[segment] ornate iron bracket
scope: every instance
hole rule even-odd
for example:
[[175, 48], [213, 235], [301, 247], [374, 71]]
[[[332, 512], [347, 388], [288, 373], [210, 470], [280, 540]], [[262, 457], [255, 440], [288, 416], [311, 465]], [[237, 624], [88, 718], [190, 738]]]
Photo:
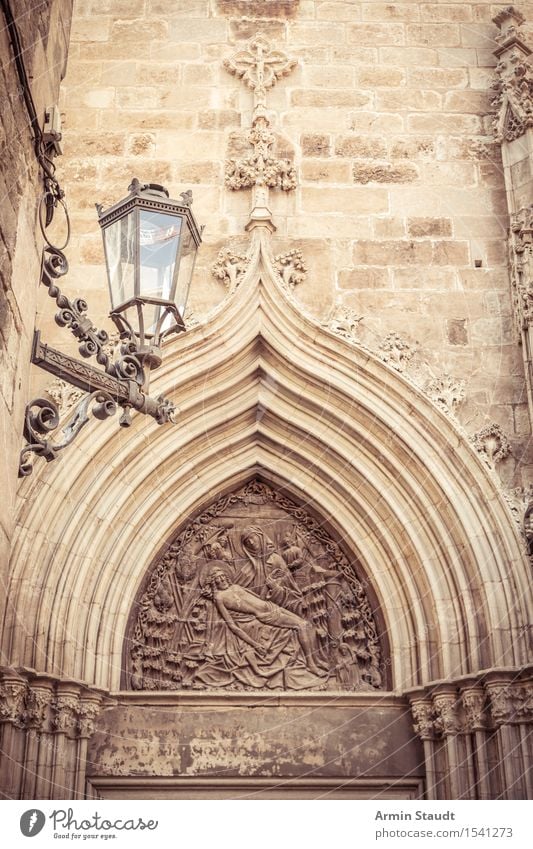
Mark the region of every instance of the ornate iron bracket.
[[107, 332], [96, 328], [87, 314], [88, 304], [81, 298], [71, 300], [64, 295], [54, 281], [68, 272], [68, 262], [60, 250], [48, 247], [43, 252], [41, 280], [59, 308], [55, 318], [57, 324], [62, 327], [68, 327], [79, 342], [78, 350], [85, 359], [95, 356], [104, 371], [42, 343], [38, 330], [34, 334], [31, 362], [88, 394], [78, 402], [61, 430], [60, 437], [53, 439], [54, 432], [58, 430], [60, 422], [59, 410], [52, 400], [35, 398], [26, 407], [24, 429], [25, 444], [20, 455], [19, 476], [32, 474], [33, 466], [29, 459], [32, 453], [50, 462], [71, 443], [89, 420], [89, 410], [96, 419], [103, 420], [115, 414], [119, 405], [123, 411], [118, 423], [123, 427], [131, 426], [131, 410], [152, 416], [158, 424], [174, 423], [175, 405], [163, 396], [154, 398], [146, 393], [149, 377], [146, 358], [139, 354], [134, 341], [124, 331], [120, 358], [113, 363], [106, 349], [109, 339]]

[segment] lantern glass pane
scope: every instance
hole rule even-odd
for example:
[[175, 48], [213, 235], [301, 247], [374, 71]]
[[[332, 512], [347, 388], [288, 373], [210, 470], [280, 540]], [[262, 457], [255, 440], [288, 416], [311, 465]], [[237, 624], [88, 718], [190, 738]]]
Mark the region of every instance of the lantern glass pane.
[[130, 213], [114, 222], [105, 229], [103, 234], [112, 308], [112, 310], [134, 297], [135, 265], [135, 213], [133, 209]]
[[197, 246], [188, 227], [184, 226], [183, 231], [180, 255], [180, 261], [175, 299], [178, 310], [183, 319], [184, 317], [197, 250]]
[[159, 298], [169, 301], [174, 299], [176, 282], [175, 277], [181, 227], [181, 219], [165, 213], [140, 210], [140, 263], [139, 290], [137, 294], [143, 297]]

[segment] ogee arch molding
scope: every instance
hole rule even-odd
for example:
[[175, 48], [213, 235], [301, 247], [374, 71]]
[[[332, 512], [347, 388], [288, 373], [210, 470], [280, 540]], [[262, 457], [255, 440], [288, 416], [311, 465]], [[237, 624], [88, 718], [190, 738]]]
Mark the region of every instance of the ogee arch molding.
[[168, 394], [179, 406], [179, 425], [159, 428], [139, 415], [126, 433], [113, 422], [90, 423], [62, 461], [36, 468], [33, 477], [22, 481], [4, 640], [10, 654], [4, 660], [113, 689], [119, 688], [122, 646], [129, 612], [149, 566], [163, 546], [189, 518], [220, 495], [257, 475], [311, 510], [359, 564], [379, 604], [390, 647], [393, 686], [398, 691], [441, 678], [453, 678], [493, 666], [517, 666], [527, 662], [526, 611], [531, 600], [526, 559], [510, 513], [489, 472], [458, 429], [413, 386], [368, 352], [330, 333], [303, 314], [281, 286], [256, 231], [252, 261], [240, 287], [210, 319], [167, 345], [164, 364], [154, 378], [151, 392]]

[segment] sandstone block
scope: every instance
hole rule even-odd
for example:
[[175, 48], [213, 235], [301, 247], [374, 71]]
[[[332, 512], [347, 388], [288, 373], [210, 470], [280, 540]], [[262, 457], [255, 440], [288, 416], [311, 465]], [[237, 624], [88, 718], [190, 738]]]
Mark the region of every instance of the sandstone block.
[[178, 62], [171, 63], [150, 61], [137, 63], [135, 74], [130, 80], [130, 86], [133, 80], [137, 85], [154, 85], [168, 87], [182, 84], [182, 65]]
[[360, 216], [345, 214], [341, 216], [316, 215], [289, 217], [287, 221], [287, 238], [314, 238], [322, 240], [327, 238], [336, 239], [344, 239], [367, 238], [372, 236], [371, 219], [368, 214]]
[[112, 25], [110, 37], [114, 41], [123, 45], [160, 41], [166, 39], [168, 28], [166, 21], [161, 19], [149, 20], [143, 18], [132, 20], [115, 20]]
[[438, 64], [444, 68], [464, 68], [469, 72], [474, 69], [475, 70], [478, 63], [478, 57], [474, 48], [457, 47], [457, 48], [449, 47], [437, 50], [438, 60]]
[[405, 31], [403, 23], [357, 23], [346, 26], [347, 37], [348, 43], [352, 43], [363, 46], [384, 45], [397, 46], [405, 43]]
[[369, 65], [378, 63], [378, 49], [372, 47], [351, 45], [349, 46], [342, 45], [332, 47], [331, 56], [334, 62], [338, 62], [356, 65]]
[[470, 264], [470, 259], [469, 242], [463, 241], [442, 240], [438, 241], [433, 244], [433, 253], [432, 262], [437, 265], [466, 266]]
[[420, 8], [422, 21], [448, 22], [461, 21], [471, 21], [473, 16], [471, 4], [465, 3], [440, 3], [422, 3]]
[[388, 217], [375, 217], [373, 220], [373, 235], [378, 238], [390, 239], [395, 238], [405, 238], [405, 219], [398, 217], [394, 218]]
[[[248, 40], [254, 36], [258, 30], [258, 25], [256, 20], [251, 20], [244, 17], [238, 20], [231, 20], [229, 23], [229, 31], [231, 40]], [[260, 30], [269, 39], [278, 42], [286, 40], [286, 23], [278, 20], [262, 20]]]
[[[155, 131], [159, 129], [172, 129], [177, 133], [193, 129], [196, 124], [196, 113], [191, 111], [181, 111], [160, 110], [149, 112], [141, 110], [119, 110], [109, 113], [106, 119], [108, 129], [117, 130], [126, 127], [132, 131]], [[84, 128], [82, 123], [80, 129]]]
[[391, 143], [390, 152], [391, 159], [411, 159], [415, 160], [422, 159], [433, 159], [435, 155], [435, 145], [434, 138], [428, 134], [428, 136], [419, 138], [407, 137], [393, 139]]
[[289, 131], [293, 130], [299, 134], [304, 126], [308, 133], [319, 133], [338, 132], [339, 127], [346, 127], [346, 108], [336, 107], [301, 107], [293, 106], [290, 110], [281, 116], [281, 125]]
[[490, 23], [475, 23], [463, 24], [460, 26], [461, 40], [462, 45], [467, 46], [471, 46], [477, 49], [487, 49], [494, 52], [494, 38], [498, 31], [493, 23]]
[[417, 21], [420, 17], [420, 10], [419, 3], [410, 2], [394, 3], [375, 2], [369, 3], [362, 3], [362, 19], [365, 21], [376, 21], [380, 22], [392, 20], [393, 21]]
[[379, 268], [366, 267], [362, 268], [340, 270], [338, 274], [338, 286], [342, 289], [370, 289], [387, 287], [390, 285], [388, 269], [379, 267]]
[[425, 291], [429, 289], [434, 290], [453, 291], [457, 291], [457, 274], [455, 269], [449, 269], [437, 268], [433, 266], [422, 267], [424, 268], [409, 267], [397, 268], [393, 269], [393, 274], [394, 286], [399, 289], [419, 289]]
[[192, 163], [184, 164], [178, 163], [175, 168], [175, 173], [177, 182], [182, 183], [192, 183], [219, 184], [222, 178], [222, 163], [203, 162], [201, 163]]
[[[124, 61], [106, 62], [99, 63], [98, 67], [100, 72], [100, 84], [111, 86], [131, 85], [135, 78], [137, 67], [136, 62]], [[86, 66], [88, 65], [93, 70], [84, 72], [87, 74], [86, 79], [94, 79], [96, 69], [93, 63], [82, 63]]]
[[409, 235], [415, 238], [437, 236], [452, 236], [452, 224], [451, 219], [445, 218], [409, 218], [407, 221], [407, 230]]
[[98, 41], [103, 42], [108, 41], [110, 35], [111, 25], [111, 18], [92, 18], [87, 19], [83, 18], [75, 17], [72, 22], [70, 37], [73, 42], [94, 42]]
[[285, 19], [294, 17], [298, 13], [303, 13], [305, 17], [305, 8], [308, 4], [303, 0], [300, 4], [295, 4], [293, 0], [215, 0], [217, 12], [224, 15], [241, 16], [248, 16], [252, 18], [279, 18]]
[[149, 156], [154, 154], [155, 150], [155, 135], [152, 133], [142, 133], [138, 134], [134, 134], [128, 137], [126, 145], [126, 150], [127, 154], [135, 156]]
[[190, 18], [169, 21], [169, 39], [174, 42], [193, 42], [204, 43], [219, 42], [226, 43], [227, 39], [227, 24], [226, 20], [219, 18]]
[[402, 133], [404, 130], [404, 120], [400, 115], [393, 113], [365, 112], [359, 113], [351, 113], [349, 121], [349, 129], [355, 132], [370, 133], [381, 133], [387, 135], [393, 133]]
[[438, 64], [438, 55], [436, 50], [424, 47], [403, 46], [399, 47], [387, 47], [379, 47], [379, 60], [380, 64], [391, 65], [403, 67], [434, 66]]
[[458, 24], [438, 23], [433, 23], [429, 24], [411, 24], [407, 25], [407, 40], [409, 44], [436, 47], [457, 46], [461, 46], [461, 32]]
[[235, 110], [212, 109], [198, 113], [198, 127], [201, 129], [224, 129], [228, 127], [240, 127], [241, 123], [241, 113]]
[[308, 66], [303, 69], [303, 79], [307, 87], [315, 87], [331, 89], [335, 89], [352, 86], [354, 81], [354, 71], [352, 66], [348, 65], [330, 65], [329, 67], [315, 66]]
[[[169, 5], [168, 0], [148, 0], [147, 13], [154, 16], [161, 16], [165, 18], [174, 17], [188, 17], [196, 18], [207, 17], [209, 13], [209, 4], [208, 0], [175, 0]], [[111, 0], [111, 4], [115, 1]]]
[[446, 324], [447, 340], [450, 345], [459, 346], [465, 346], [469, 344], [468, 327], [468, 323], [467, 319], [447, 319]]
[[351, 172], [349, 163], [329, 160], [310, 159], [312, 160], [302, 160], [301, 171], [301, 177], [303, 181], [312, 182], [339, 183], [350, 183]]
[[115, 97], [115, 89], [111, 87], [107, 87], [105, 88], [93, 89], [85, 93], [82, 98], [82, 105], [90, 108], [101, 109], [109, 108], [113, 106]]
[[407, 128], [409, 132], [420, 133], [438, 133], [440, 132], [452, 134], [472, 134], [481, 133], [482, 129], [480, 117], [473, 115], [468, 115], [452, 113], [441, 113], [439, 114], [416, 114], [408, 116], [407, 121]]
[[365, 163], [355, 162], [353, 168], [353, 178], [354, 182], [363, 184], [371, 182], [384, 183], [410, 183], [416, 181], [419, 175], [417, 170], [414, 165], [403, 164], [399, 165], [371, 163]]
[[378, 92], [376, 96], [376, 107], [384, 111], [391, 112], [395, 110], [402, 111], [418, 111], [427, 112], [440, 110], [442, 105], [442, 95], [434, 91], [420, 91], [415, 89], [405, 88], [394, 90], [387, 90], [382, 92]]
[[443, 107], [445, 111], [450, 112], [472, 113], [487, 114], [491, 109], [488, 91], [455, 91], [445, 94]]
[[356, 85], [365, 88], [385, 87], [392, 88], [398, 86], [402, 86], [405, 84], [406, 76], [405, 70], [401, 68], [391, 66], [386, 68], [380, 67], [369, 67], [361, 70], [357, 70], [355, 76]]
[[344, 41], [344, 25], [339, 23], [319, 22], [307, 22], [305, 23], [293, 23], [289, 24], [288, 40], [292, 45], [307, 44], [334, 44]]
[[351, 2], [322, 2], [317, 5], [316, 10], [316, 16], [318, 20], [341, 21], [347, 21], [349, 22], [361, 19], [361, 10], [358, 4]]
[[466, 69], [456, 68], [434, 68], [427, 67], [423, 68], [416, 68], [409, 70], [408, 74], [409, 84], [414, 87], [434, 89], [443, 89], [448, 90], [452, 88], [465, 88], [468, 84], [468, 74]]
[[300, 143], [302, 150], [302, 154], [305, 156], [315, 156], [320, 157], [330, 155], [330, 150], [331, 140], [329, 135], [317, 134], [303, 134], [300, 138]]
[[[388, 194], [386, 190], [381, 188], [370, 191], [357, 187], [331, 189], [327, 193], [318, 187], [301, 188], [301, 204], [302, 212], [308, 212], [331, 213], [359, 215], [374, 213], [388, 212]], [[377, 264], [370, 262], [366, 264]]]
[[432, 260], [432, 245], [428, 242], [401, 240], [394, 241], [359, 241], [354, 244], [353, 255], [353, 261], [355, 265], [388, 266], [398, 266], [422, 264], [430, 264]]
[[337, 156], [350, 157], [379, 158], [385, 158], [387, 154], [387, 148], [381, 137], [375, 136], [339, 136], [335, 142], [335, 153]]
[[76, 16], [82, 15], [94, 18], [101, 16], [108, 15], [112, 17], [117, 17], [136, 18], [141, 16], [144, 11], [145, 4], [145, 0], [88, 0], [88, 2], [78, 5], [76, 9]]
[[292, 106], [309, 107], [338, 107], [361, 108], [367, 106], [371, 103], [371, 95], [362, 92], [345, 89], [333, 90], [317, 89], [313, 90], [305, 89], [296, 89], [291, 92], [290, 100]]

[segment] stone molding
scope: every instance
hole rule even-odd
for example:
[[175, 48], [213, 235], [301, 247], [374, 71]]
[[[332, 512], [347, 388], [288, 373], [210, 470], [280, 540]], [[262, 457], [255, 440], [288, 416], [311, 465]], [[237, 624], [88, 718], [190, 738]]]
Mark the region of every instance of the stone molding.
[[518, 342], [522, 343], [522, 334], [533, 322], [533, 205], [523, 208], [511, 215], [510, 222], [509, 251], [509, 260], [514, 319]]

